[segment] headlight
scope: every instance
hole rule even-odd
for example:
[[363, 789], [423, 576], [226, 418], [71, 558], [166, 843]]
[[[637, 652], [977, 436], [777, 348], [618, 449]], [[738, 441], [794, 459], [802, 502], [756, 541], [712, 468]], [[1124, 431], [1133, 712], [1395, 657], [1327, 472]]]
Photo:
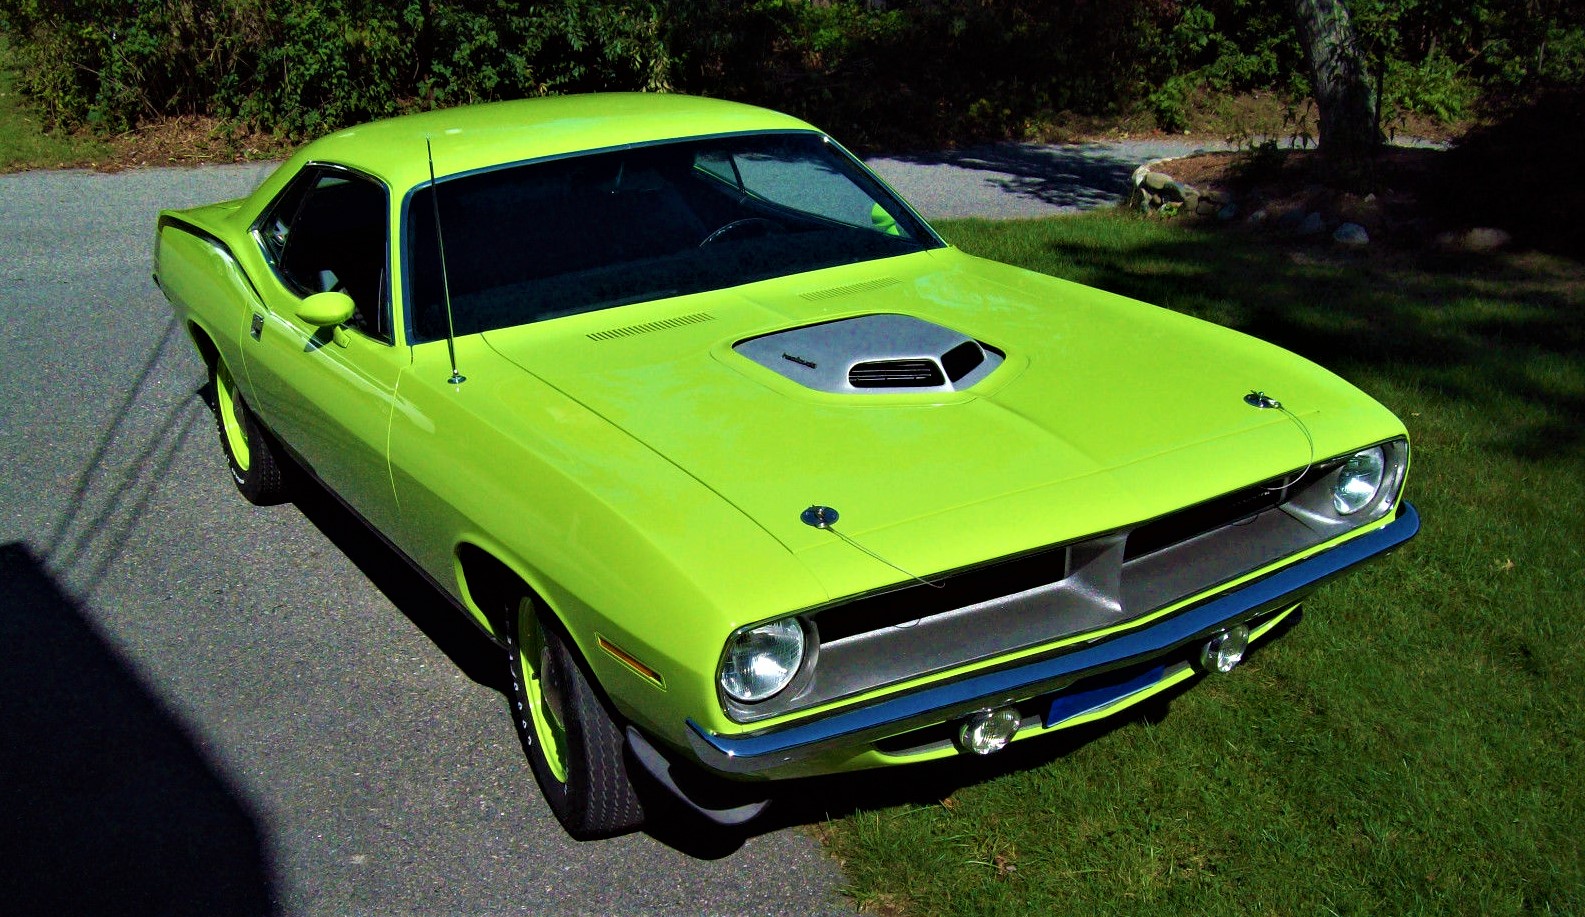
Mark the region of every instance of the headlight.
[[1386, 463], [1382, 448], [1378, 446], [1356, 453], [1347, 460], [1339, 471], [1333, 487], [1332, 500], [1334, 507], [1339, 514], [1348, 515], [1356, 512], [1370, 504], [1379, 493], [1384, 478]]
[[719, 677], [720, 685], [729, 696], [738, 701], [753, 702], [769, 698], [787, 686], [796, 674], [803, 659], [805, 644], [804, 631], [796, 619], [790, 618], [738, 629], [729, 638]]

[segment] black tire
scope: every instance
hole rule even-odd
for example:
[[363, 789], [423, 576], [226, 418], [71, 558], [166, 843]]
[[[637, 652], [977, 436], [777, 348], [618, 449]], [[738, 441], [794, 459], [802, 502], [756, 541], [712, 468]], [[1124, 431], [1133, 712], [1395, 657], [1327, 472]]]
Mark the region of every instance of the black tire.
[[577, 840], [609, 837], [635, 831], [644, 821], [644, 809], [628, 774], [623, 730], [617, 717], [593, 684], [555, 621], [530, 598], [522, 597], [514, 611], [507, 635], [512, 690], [510, 700], [514, 724], [544, 798], [564, 829]]
[[282, 459], [274, 442], [262, 429], [245, 403], [228, 368], [218, 357], [210, 368], [210, 381], [218, 432], [236, 488], [250, 502], [256, 505], [274, 505], [285, 501], [288, 496], [288, 488]]

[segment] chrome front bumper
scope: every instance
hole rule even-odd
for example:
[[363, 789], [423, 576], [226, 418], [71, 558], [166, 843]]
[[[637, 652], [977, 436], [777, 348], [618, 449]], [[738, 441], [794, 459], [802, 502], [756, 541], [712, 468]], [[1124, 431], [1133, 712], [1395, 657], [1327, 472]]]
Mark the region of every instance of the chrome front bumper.
[[694, 755], [702, 765], [721, 774], [781, 778], [822, 773], [833, 754], [866, 749], [879, 740], [914, 729], [952, 720], [973, 711], [1057, 692], [1081, 680], [1166, 657], [1221, 630], [1293, 605], [1322, 583], [1411, 539], [1420, 529], [1419, 517], [1413, 506], [1404, 501], [1390, 524], [1145, 626], [1099, 642], [1066, 648], [1056, 655], [923, 688], [806, 721], [744, 735], [714, 735], [689, 718], [688, 738]]

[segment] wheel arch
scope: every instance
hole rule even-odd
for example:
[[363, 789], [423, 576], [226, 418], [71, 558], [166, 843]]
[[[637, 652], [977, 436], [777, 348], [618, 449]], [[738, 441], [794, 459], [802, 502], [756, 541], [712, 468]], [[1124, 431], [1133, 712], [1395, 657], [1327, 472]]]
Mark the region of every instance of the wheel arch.
[[215, 343], [211, 334], [197, 320], [189, 319], [186, 325], [187, 334], [207, 369], [214, 367], [219, 359], [219, 348]]
[[579, 604], [576, 598], [563, 594], [543, 573], [505, 558], [504, 554], [476, 541], [461, 541], [454, 550], [460, 596], [464, 609], [480, 623], [485, 623], [492, 639], [504, 647], [508, 627], [514, 626], [510, 618], [517, 613], [517, 599], [525, 593], [533, 597], [548, 619], [547, 623], [561, 634], [579, 665], [599, 693], [629, 720], [644, 720], [632, 702], [634, 689], [647, 690], [650, 683], [634, 672], [631, 683], [621, 675], [630, 671], [613, 653], [599, 651], [598, 637], [600, 627], [597, 621], [585, 617], [580, 628], [563, 603]]
[[[455, 549], [458, 584], [465, 606], [471, 606], [469, 610], [482, 617], [482, 622], [497, 641], [504, 640], [505, 629], [510, 623], [510, 617], [515, 611], [515, 599], [526, 590], [555, 618], [563, 633], [572, 634], [564, 614], [548, 596], [549, 592], [538, 574], [502, 558], [500, 552], [472, 541], [461, 541]], [[573, 641], [580, 653], [586, 655], [574, 636]]]

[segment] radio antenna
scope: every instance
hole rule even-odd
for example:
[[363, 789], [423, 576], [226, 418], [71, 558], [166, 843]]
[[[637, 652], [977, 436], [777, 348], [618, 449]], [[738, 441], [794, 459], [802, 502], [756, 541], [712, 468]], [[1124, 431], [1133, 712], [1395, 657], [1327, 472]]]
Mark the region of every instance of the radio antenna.
[[464, 382], [466, 378], [458, 372], [454, 339], [455, 335], [448, 276], [438, 200], [438, 193], [430, 138], [426, 136], [425, 141], [429, 172], [429, 183], [438, 250], [441, 268], [442, 290], [447, 332], [446, 339], [451, 368], [451, 375], [447, 382], [454, 385]]

